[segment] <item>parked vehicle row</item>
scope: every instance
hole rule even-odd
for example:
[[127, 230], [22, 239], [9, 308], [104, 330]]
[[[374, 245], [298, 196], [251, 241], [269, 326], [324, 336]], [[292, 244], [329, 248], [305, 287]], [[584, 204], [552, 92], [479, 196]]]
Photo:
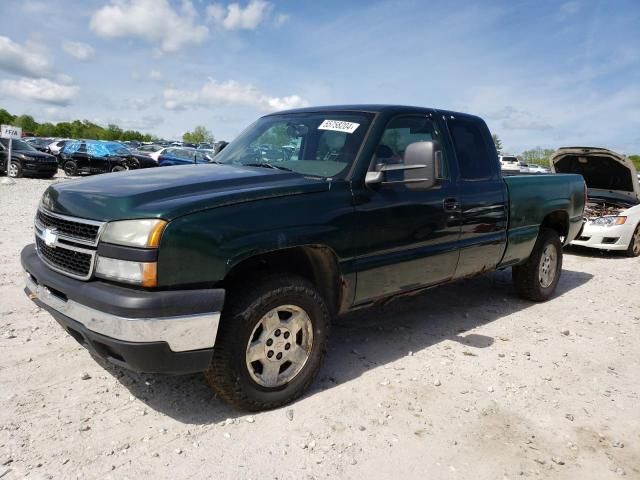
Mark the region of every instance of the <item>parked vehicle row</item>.
[[520, 160], [515, 156], [499, 156], [500, 165], [503, 174], [510, 175], [525, 173], [532, 173], [536, 174], [543, 173], [551, 173], [550, 169], [536, 164], [528, 164]]
[[[59, 167], [69, 176], [97, 174], [145, 168], [208, 163], [228, 142], [218, 142], [214, 145], [202, 142], [198, 147], [214, 147], [210, 149], [179, 146], [165, 146], [157, 144], [142, 144], [138, 142], [121, 142], [97, 140], [74, 140], [31, 137], [23, 140], [14, 140], [12, 158], [8, 173], [12, 177], [31, 176], [52, 177]], [[6, 172], [6, 153], [0, 153], [1, 171]], [[4, 152], [7, 148], [8, 140], [3, 140], [0, 152]]]

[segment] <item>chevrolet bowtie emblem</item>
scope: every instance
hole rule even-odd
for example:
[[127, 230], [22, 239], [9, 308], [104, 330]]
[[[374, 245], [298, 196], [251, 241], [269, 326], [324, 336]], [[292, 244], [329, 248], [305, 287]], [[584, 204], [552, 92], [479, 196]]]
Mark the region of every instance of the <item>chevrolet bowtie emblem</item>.
[[44, 230], [43, 235], [43, 240], [45, 244], [49, 247], [55, 247], [56, 242], [58, 237], [56, 229], [48, 229], [48, 228]]

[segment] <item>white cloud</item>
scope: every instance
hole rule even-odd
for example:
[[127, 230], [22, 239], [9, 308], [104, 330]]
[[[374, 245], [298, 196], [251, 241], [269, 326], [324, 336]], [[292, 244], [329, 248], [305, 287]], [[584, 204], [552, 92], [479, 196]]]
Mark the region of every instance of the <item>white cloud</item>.
[[73, 84], [73, 78], [70, 76], [66, 74], [61, 73], [56, 75], [55, 76], [55, 81], [62, 84], [69, 85]]
[[32, 14], [36, 13], [40, 14], [49, 10], [50, 5], [44, 1], [31, 0], [27, 0], [22, 2], [22, 9], [26, 12]]
[[163, 75], [160, 71], [156, 70], [152, 70], [148, 73], [148, 77], [149, 79], [159, 81], [163, 79]]
[[63, 85], [44, 78], [36, 79], [23, 78], [18, 80], [10, 80], [6, 79], [0, 81], [0, 93], [5, 96], [15, 97], [38, 102], [64, 106], [70, 104], [79, 91], [79, 87], [72, 85]]
[[529, 111], [516, 108], [510, 105], [507, 105], [498, 111], [486, 113], [485, 118], [499, 121], [503, 129], [508, 130], [547, 130], [553, 128], [550, 124], [538, 118], [532, 113]]
[[[255, 30], [260, 24], [265, 22], [270, 15], [273, 7], [270, 2], [263, 0], [250, 0], [248, 4], [243, 8], [239, 3], [231, 3], [225, 7], [218, 3], [211, 4], [207, 8], [207, 17], [216, 24], [228, 30]], [[280, 14], [274, 19], [278, 26], [288, 19], [288, 15], [284, 14]]]
[[126, 130], [133, 130], [146, 131], [152, 129], [158, 125], [164, 123], [164, 118], [160, 115], [145, 115], [141, 117], [136, 119], [125, 118], [123, 119], [117, 118], [108, 120], [108, 123], [114, 123]]
[[95, 50], [92, 46], [82, 42], [66, 41], [62, 44], [64, 52], [77, 59], [82, 61], [86, 61], [92, 59], [95, 55]]
[[280, 26], [287, 22], [290, 19], [290, 15], [288, 14], [281, 14], [283, 13], [276, 15], [275, 20], [275, 22], [276, 26]]
[[164, 103], [166, 108], [177, 110], [195, 106], [241, 105], [254, 107], [263, 111], [273, 111], [306, 106], [307, 102], [297, 95], [293, 95], [282, 97], [275, 97], [266, 95], [252, 85], [244, 84], [231, 80], [220, 82], [210, 78], [200, 90], [183, 90], [172, 88], [164, 89]]
[[8, 37], [4, 36], [0, 36], [0, 69], [14, 74], [23, 75], [31, 77], [42, 77], [50, 75], [51, 66], [50, 61], [43, 48], [38, 45], [30, 43], [23, 45], [15, 42]]
[[177, 11], [169, 4], [168, 0], [111, 0], [111, 4], [105, 6], [94, 13], [90, 22], [90, 29], [99, 36], [106, 38], [132, 37], [141, 39], [152, 44], [159, 44], [161, 52], [175, 52], [186, 46], [201, 44], [208, 36], [208, 27], [197, 24], [197, 14], [190, 0], [183, 0], [181, 11]]
[[568, 1], [560, 6], [560, 9], [563, 14], [569, 15], [573, 15], [577, 13], [581, 8], [581, 4], [577, 1]]

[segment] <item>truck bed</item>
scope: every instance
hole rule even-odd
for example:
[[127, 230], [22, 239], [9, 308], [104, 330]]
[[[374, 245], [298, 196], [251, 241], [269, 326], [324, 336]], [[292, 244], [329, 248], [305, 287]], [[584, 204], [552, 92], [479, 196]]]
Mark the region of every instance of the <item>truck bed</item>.
[[516, 175], [503, 177], [509, 194], [509, 219], [506, 250], [500, 266], [502, 267], [517, 264], [528, 257], [534, 245], [543, 220], [552, 212], [566, 212], [557, 215], [568, 215], [569, 230], [563, 241], [566, 246], [568, 239], [574, 238], [582, 226], [583, 218], [583, 210], [579, 207], [583, 205], [584, 185], [582, 178], [575, 175], [551, 174], [542, 174], [538, 175]]

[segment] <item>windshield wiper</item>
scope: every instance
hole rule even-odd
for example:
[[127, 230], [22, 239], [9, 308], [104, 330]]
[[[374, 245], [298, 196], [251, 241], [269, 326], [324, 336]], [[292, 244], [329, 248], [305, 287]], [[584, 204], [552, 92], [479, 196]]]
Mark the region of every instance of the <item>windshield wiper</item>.
[[292, 170], [288, 168], [281, 166], [275, 165], [268, 162], [257, 162], [255, 163], [247, 163], [242, 165], [246, 166], [255, 167], [259, 167], [275, 169], [292, 172]]

